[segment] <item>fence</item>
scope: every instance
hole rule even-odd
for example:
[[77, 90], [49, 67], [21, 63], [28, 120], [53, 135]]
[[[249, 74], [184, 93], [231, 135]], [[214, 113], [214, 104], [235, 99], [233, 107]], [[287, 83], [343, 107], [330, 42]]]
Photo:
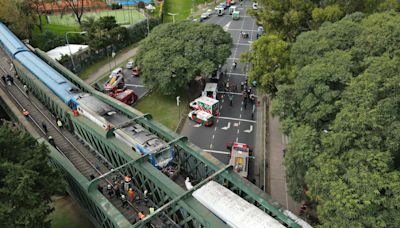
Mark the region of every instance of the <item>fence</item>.
[[[77, 52], [79, 53], [73, 56], [76, 69], [76, 73], [79, 73], [87, 67], [101, 59], [110, 58], [113, 52], [116, 52], [134, 43], [138, 42], [144, 38], [145, 38], [147, 31], [147, 21], [146, 19], [127, 28], [129, 37], [125, 43], [116, 43], [106, 47], [98, 50], [90, 49], [84, 52]], [[64, 66], [71, 70], [73, 68], [70, 56], [64, 56], [59, 62]], [[149, 26], [150, 30], [159, 24], [161, 20], [150, 18], [149, 21]]]

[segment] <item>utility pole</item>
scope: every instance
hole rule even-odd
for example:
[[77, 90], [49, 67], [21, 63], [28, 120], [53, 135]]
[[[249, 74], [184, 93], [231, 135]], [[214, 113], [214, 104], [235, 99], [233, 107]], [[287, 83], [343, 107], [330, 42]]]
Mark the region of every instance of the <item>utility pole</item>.
[[83, 32], [66, 32], [65, 35], [67, 45], [69, 49], [71, 61], [73, 66], [73, 72], [76, 73], [76, 68], [73, 57], [72, 53], [68, 39], [68, 34], [74, 33], [76, 34], [80, 34], [82, 35], [88, 33], [85, 31], [81, 31]]

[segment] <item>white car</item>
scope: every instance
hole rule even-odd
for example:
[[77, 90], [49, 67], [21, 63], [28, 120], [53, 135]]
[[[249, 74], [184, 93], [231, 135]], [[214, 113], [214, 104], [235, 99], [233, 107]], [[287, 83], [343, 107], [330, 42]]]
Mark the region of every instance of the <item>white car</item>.
[[201, 14], [200, 18], [205, 19], [206, 19], [210, 16], [209, 15], [208, 13], [205, 13]]
[[252, 5], [253, 10], [257, 10], [258, 8], [258, 3], [254, 2]]
[[132, 69], [134, 65], [134, 61], [131, 59], [127, 62], [126, 67], [128, 69]]

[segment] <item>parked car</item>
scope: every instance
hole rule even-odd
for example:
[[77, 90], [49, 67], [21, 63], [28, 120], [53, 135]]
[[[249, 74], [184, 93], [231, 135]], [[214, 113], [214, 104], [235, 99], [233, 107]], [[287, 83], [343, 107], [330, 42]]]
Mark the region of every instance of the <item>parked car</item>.
[[131, 59], [127, 62], [126, 67], [128, 69], [132, 69], [134, 65], [134, 61]]
[[201, 21], [206, 19], [210, 16], [208, 15], [210, 14], [204, 13], [202, 15], [201, 13], [200, 19], [201, 17]]
[[223, 8], [224, 10], [228, 8], [229, 6], [225, 3], [220, 3], [219, 7]]
[[132, 76], [139, 77], [140, 73], [140, 68], [137, 66], [135, 66], [132, 70]]
[[199, 124], [206, 126], [212, 126], [214, 121], [214, 117], [210, 113], [203, 111], [199, 110], [195, 110], [190, 112], [189, 111], [188, 118], [194, 121]]

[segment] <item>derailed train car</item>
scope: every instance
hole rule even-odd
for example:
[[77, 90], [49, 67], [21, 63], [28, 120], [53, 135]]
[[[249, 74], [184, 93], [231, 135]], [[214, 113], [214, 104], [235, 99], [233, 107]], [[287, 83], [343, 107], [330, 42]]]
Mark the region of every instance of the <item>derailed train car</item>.
[[[73, 110], [77, 110], [79, 114], [84, 116], [97, 125], [108, 131], [114, 128], [113, 132], [116, 138], [127, 145], [136, 152], [142, 155], [148, 155], [151, 163], [159, 169], [169, 166], [173, 162], [174, 154], [173, 148], [167, 143], [140, 125], [131, 120], [125, 115], [109, 105], [88, 93], [82, 91], [62, 75], [51, 67], [27, 48], [3, 23], [0, 23], [0, 44], [12, 59], [23, 66], [54, 93], [58, 97]], [[120, 126], [124, 126], [120, 128], [115, 128], [115, 126]]]

